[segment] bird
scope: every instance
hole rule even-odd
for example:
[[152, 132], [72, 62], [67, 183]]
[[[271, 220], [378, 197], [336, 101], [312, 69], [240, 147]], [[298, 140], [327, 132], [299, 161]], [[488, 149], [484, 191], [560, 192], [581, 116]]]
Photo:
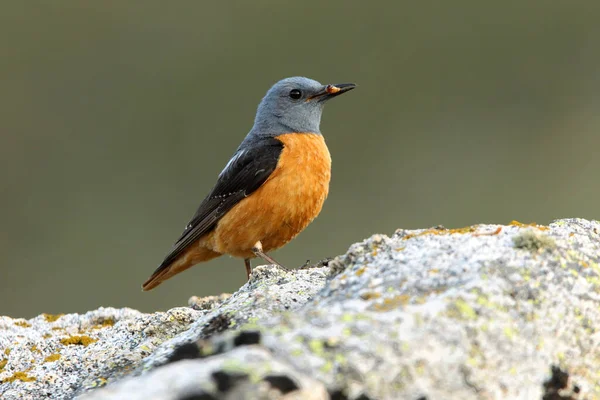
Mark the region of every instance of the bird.
[[273, 85], [259, 103], [253, 126], [219, 175], [213, 188], [203, 200], [180, 236], [162, 262], [154, 272], [141, 286], [144, 291], [151, 290], [166, 280], [197, 264], [224, 255], [243, 258], [248, 281], [252, 272], [250, 260], [258, 257], [271, 264], [284, 267], [268, 254], [288, 243], [307, 227], [320, 212], [328, 194], [331, 175], [331, 157], [319, 127], [324, 106], [330, 100], [355, 88], [354, 83], [322, 84], [315, 80], [298, 76], [283, 79]]

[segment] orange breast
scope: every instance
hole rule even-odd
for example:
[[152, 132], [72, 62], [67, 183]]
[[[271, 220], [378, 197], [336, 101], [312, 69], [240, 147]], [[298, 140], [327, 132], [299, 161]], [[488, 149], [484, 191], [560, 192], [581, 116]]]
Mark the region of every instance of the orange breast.
[[254, 257], [251, 248], [257, 241], [261, 241], [265, 252], [281, 247], [292, 239], [305, 228], [319, 213], [328, 194], [331, 165], [330, 155], [322, 135], [306, 133], [283, 134], [277, 137], [284, 145], [276, 168], [266, 182], [256, 191], [233, 207], [218, 223], [205, 242], [216, 252], [247, 258]]

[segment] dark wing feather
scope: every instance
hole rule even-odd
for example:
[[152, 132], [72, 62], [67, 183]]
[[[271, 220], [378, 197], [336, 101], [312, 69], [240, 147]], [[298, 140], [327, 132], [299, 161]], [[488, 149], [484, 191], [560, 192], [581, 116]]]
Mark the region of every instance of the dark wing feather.
[[239, 149], [219, 176], [216, 184], [210, 193], [202, 202], [171, 251], [157, 269], [155, 274], [168, 266], [190, 245], [203, 235], [211, 231], [222, 216], [241, 200], [249, 195], [261, 186], [276, 168], [284, 144], [275, 138], [264, 138]]

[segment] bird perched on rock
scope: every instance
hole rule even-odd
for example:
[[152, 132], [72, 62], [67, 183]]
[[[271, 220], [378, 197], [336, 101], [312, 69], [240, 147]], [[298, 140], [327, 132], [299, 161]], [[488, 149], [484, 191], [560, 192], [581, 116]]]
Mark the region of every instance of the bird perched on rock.
[[196, 264], [226, 254], [244, 259], [247, 277], [251, 274], [251, 258], [259, 257], [269, 263], [281, 265], [266, 253], [286, 244], [303, 230], [319, 213], [328, 194], [331, 163], [330, 154], [320, 131], [320, 121], [324, 105], [329, 100], [354, 88], [354, 83], [324, 85], [314, 80], [303, 77], [290, 77], [282, 80], [273, 85], [259, 104], [254, 125], [218, 177], [216, 184], [203, 201], [170, 252], [148, 280], [143, 285], [143, 290], [151, 290], [164, 281]]

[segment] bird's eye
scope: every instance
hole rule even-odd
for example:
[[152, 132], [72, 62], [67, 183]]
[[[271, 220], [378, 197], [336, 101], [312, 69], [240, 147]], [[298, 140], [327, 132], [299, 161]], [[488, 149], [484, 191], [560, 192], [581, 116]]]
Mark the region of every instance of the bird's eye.
[[296, 100], [301, 98], [302, 97], [302, 93], [300, 90], [296, 89], [292, 89], [289, 94], [289, 95], [291, 98]]

